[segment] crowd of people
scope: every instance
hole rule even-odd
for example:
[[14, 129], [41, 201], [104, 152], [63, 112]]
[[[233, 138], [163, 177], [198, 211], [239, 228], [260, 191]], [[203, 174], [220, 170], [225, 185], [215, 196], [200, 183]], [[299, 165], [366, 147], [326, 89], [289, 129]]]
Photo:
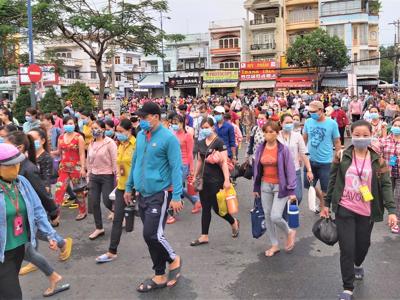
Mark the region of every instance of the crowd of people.
[[[357, 96], [349, 96], [344, 90], [328, 93], [260, 93], [241, 95], [157, 99], [131, 98], [126, 111], [117, 117], [111, 109], [88, 111], [75, 107], [73, 101], [67, 100], [62, 114], [55, 112], [45, 114], [34, 108], [26, 108], [25, 122], [18, 124], [9, 106], [0, 107], [0, 299], [18, 299], [22, 297], [18, 276], [40, 269], [48, 278], [49, 286], [42, 295], [51, 296], [70, 288], [38, 250], [38, 240], [48, 241], [51, 249], [59, 251], [59, 260], [64, 261], [70, 257], [73, 245], [72, 238], [60, 236], [55, 229], [65, 221], [61, 209], [67, 207], [77, 209], [76, 221], [82, 222], [89, 214], [93, 215], [95, 227], [87, 239], [94, 240], [104, 235], [102, 203], [112, 224], [109, 246], [105, 253], [95, 258], [96, 263], [107, 263], [117, 259], [122, 230], [125, 225], [124, 212], [127, 206], [136, 205], [143, 225], [143, 235], [153, 263], [154, 274], [137, 286], [138, 293], [175, 286], [181, 275], [183, 260], [174, 250], [163, 234], [166, 224], [179, 223], [178, 213], [183, 209], [184, 198], [190, 201], [193, 214], [201, 213], [200, 235], [189, 243], [194, 247], [208, 244], [212, 212], [229, 222], [233, 239], [239, 238], [240, 222], [234, 213], [222, 213], [217, 195], [221, 190], [230, 191], [235, 184], [234, 172], [240, 165], [252, 167], [253, 192], [254, 196], [262, 201], [269, 244], [264, 256], [271, 258], [281, 251], [277, 227], [286, 235], [285, 252], [293, 252], [296, 242], [296, 229], [289, 226], [286, 206], [293, 202], [301, 204], [304, 189], [315, 187], [320, 206], [314, 211], [325, 219], [335, 212], [343, 287], [338, 299], [352, 299], [354, 280], [362, 280], [364, 275], [363, 263], [369, 249], [373, 224], [383, 220], [384, 208], [388, 211], [388, 224], [392, 233], [399, 234], [400, 200], [400, 121], [399, 94], [393, 93], [365, 92]], [[244, 161], [239, 161], [239, 153], [244, 153]], [[29, 263], [21, 268], [23, 260]]]

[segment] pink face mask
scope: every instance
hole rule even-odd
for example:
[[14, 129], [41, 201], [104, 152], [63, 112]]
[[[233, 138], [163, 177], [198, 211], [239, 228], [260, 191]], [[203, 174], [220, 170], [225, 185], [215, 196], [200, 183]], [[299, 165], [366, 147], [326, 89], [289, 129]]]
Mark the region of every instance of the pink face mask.
[[257, 121], [257, 125], [261, 128], [266, 124], [266, 121], [262, 119], [258, 119]]

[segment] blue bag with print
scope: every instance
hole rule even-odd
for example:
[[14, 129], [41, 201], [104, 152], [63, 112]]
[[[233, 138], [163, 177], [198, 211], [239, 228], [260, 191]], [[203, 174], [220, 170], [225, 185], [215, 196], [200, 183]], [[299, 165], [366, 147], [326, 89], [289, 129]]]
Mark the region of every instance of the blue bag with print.
[[255, 198], [254, 202], [254, 206], [253, 208], [250, 212], [251, 217], [252, 231], [253, 238], [259, 239], [265, 232], [266, 230], [265, 216], [262, 205], [261, 198]]

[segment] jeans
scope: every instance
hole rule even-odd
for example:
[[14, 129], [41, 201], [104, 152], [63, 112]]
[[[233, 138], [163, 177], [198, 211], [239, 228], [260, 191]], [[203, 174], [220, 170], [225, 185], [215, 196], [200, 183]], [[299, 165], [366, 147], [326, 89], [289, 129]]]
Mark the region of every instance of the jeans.
[[[198, 201], [199, 201], [199, 197], [196, 195], [189, 195], [187, 192], [187, 188], [183, 188], [183, 194], [182, 196], [187, 198], [188, 199], [194, 204]], [[185, 185], [190, 171], [189, 169], [189, 165], [184, 165], [186, 164], [182, 165], [182, 176], [183, 184]]]
[[115, 184], [115, 178], [113, 174], [103, 175], [99, 175], [91, 174], [90, 177], [89, 203], [93, 204], [93, 212], [96, 228], [100, 230], [103, 229], [100, 201], [102, 197], [104, 204], [108, 210], [112, 211], [112, 203], [109, 197], [110, 193], [113, 191]]
[[116, 195], [114, 203], [114, 216], [112, 228], [109, 248], [109, 252], [113, 254], [117, 254], [117, 249], [120, 242], [120, 240], [122, 232], [122, 225], [124, 218], [124, 210], [126, 206], [123, 196], [125, 191], [117, 189], [116, 191]]
[[4, 262], [0, 264], [0, 300], [18, 299], [22, 299], [22, 292], [20, 286], [19, 277], [19, 273], [24, 256], [25, 248], [24, 244], [14, 249], [4, 252]]
[[[315, 186], [319, 179], [320, 183], [321, 189], [323, 193], [326, 193], [328, 188], [329, 180], [330, 175], [331, 163], [321, 163], [310, 160], [310, 161], [312, 172], [314, 176], [313, 185]], [[308, 189], [310, 186], [310, 184], [306, 176], [307, 171], [305, 167], [304, 169], [304, 188]]]
[[279, 244], [276, 230], [276, 226], [280, 228], [287, 236], [289, 232], [289, 227], [287, 222], [282, 218], [283, 211], [287, 203], [288, 197], [278, 198], [279, 186], [278, 184], [273, 184], [262, 182], [261, 185], [261, 198], [264, 211], [267, 230], [268, 235], [273, 246], [275, 246]]
[[340, 255], [340, 264], [343, 283], [343, 289], [352, 291], [354, 288], [354, 278], [355, 280], [354, 266], [361, 266], [369, 250], [372, 229], [374, 224], [370, 219], [370, 217], [359, 215], [341, 206], [339, 206], [336, 216], [336, 223], [339, 241]]
[[47, 261], [45, 257], [40, 254], [32, 245], [31, 243], [26, 243], [25, 246], [25, 255], [24, 259], [29, 262], [35, 265], [36, 266], [48, 277], [54, 272], [54, 270]]

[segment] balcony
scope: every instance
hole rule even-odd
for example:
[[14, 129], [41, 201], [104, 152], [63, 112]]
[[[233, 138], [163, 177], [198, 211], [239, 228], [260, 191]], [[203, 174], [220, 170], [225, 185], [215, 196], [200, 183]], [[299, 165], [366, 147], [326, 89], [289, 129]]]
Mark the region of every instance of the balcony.
[[[380, 68], [379, 64], [373, 63], [375, 64], [362, 65], [358, 65], [354, 66], [354, 70], [357, 75], [362, 76], [373, 76], [378, 77]], [[371, 64], [373, 62], [372, 60]]]
[[267, 29], [272, 28], [276, 28], [276, 18], [274, 17], [265, 17], [267, 18], [250, 20], [250, 30]]
[[314, 4], [318, 4], [319, 2], [319, 0], [286, 0], [285, 3], [286, 6], [303, 5]]
[[252, 44], [250, 47], [250, 51], [251, 55], [259, 55], [264, 54], [275, 53], [276, 45], [275, 43], [269, 43], [265, 44]]
[[83, 63], [81, 59], [69, 58], [62, 58], [63, 62], [63, 65], [69, 67], [82, 67]]

